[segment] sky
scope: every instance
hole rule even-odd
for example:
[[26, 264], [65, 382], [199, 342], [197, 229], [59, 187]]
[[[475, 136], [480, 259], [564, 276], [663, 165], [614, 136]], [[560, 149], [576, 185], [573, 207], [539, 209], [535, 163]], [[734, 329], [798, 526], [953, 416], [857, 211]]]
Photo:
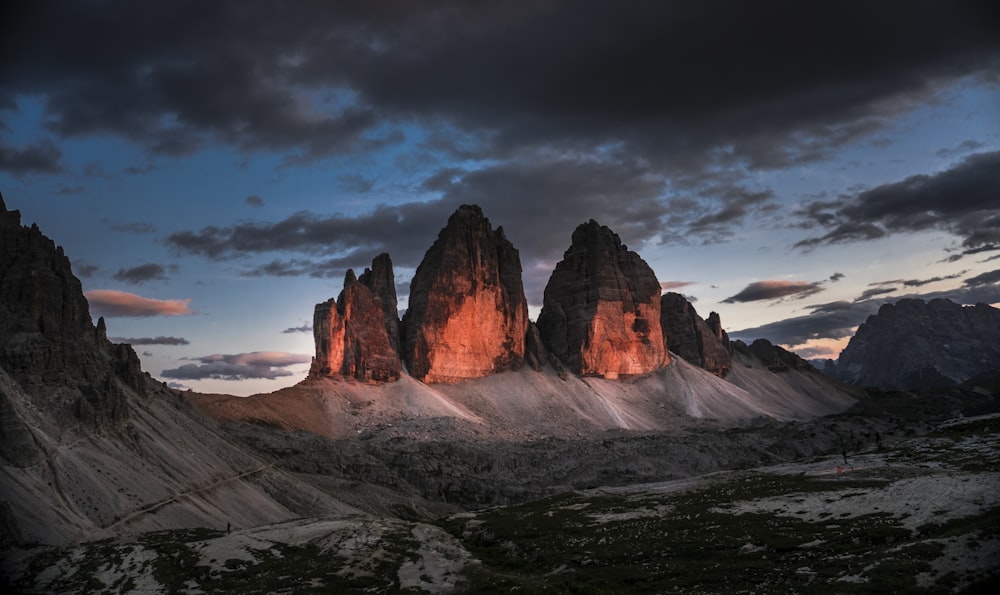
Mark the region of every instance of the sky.
[[312, 307], [339, 294], [347, 267], [359, 272], [383, 251], [393, 258], [401, 310], [405, 310], [409, 280], [450, 213], [463, 203], [478, 204], [520, 251], [531, 317], [537, 317], [546, 281], [578, 225], [592, 218], [610, 227], [649, 263], [665, 290], [686, 294], [703, 317], [716, 310], [733, 339], [766, 338], [809, 358], [835, 358], [858, 326], [882, 304], [907, 297], [1000, 305], [1000, 11], [994, 3], [963, 1], [546, 1], [486, 3], [406, 0], [374, 2], [150, 1], [6, 2], [0, 13], [0, 189], [8, 205], [66, 249], [95, 316], [105, 316], [109, 336], [133, 343], [146, 371], [175, 387], [243, 395], [294, 385], [305, 376], [313, 352]]

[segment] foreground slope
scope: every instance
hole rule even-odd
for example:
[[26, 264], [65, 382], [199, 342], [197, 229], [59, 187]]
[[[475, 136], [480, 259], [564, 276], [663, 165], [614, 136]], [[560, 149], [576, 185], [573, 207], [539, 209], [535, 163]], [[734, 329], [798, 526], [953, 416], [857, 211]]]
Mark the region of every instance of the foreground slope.
[[88, 304], [63, 252], [36, 227], [22, 227], [18, 211], [8, 211], [0, 197], [0, 469], [0, 545], [33, 543], [58, 544], [162, 528], [249, 526], [313, 514], [357, 513], [353, 508], [283, 472], [226, 437], [212, 421], [189, 407], [175, 392], [141, 372], [136, 355], [129, 346], [113, 344], [106, 337], [103, 319], [95, 326], [91, 321]]
[[[678, 357], [654, 373], [626, 379], [583, 378], [547, 367], [539, 371], [526, 368], [453, 384], [426, 385], [404, 374], [398, 382], [381, 384], [360, 383], [349, 379], [308, 379], [295, 386], [272, 393], [245, 397], [185, 393], [186, 400], [219, 420], [269, 424], [289, 430], [304, 430], [335, 439], [409, 421], [448, 418], [463, 428], [454, 438], [461, 438], [467, 431], [505, 441], [540, 435], [572, 437], [599, 434], [609, 430], [648, 431], [669, 430], [703, 418], [731, 424], [758, 417], [779, 420], [803, 419], [840, 412], [852, 405], [854, 398], [813, 369], [772, 372], [763, 361], [739, 353], [731, 377], [721, 378]], [[449, 440], [447, 432], [430, 437], [436, 441]]]
[[960, 419], [939, 426], [925, 437], [905, 439], [854, 454], [850, 466], [843, 466], [838, 455], [679, 480], [580, 490], [518, 505], [455, 515], [430, 524], [387, 519], [353, 523], [334, 518], [301, 519], [227, 533], [213, 530], [159, 532], [136, 537], [21, 553], [4, 567], [15, 588], [43, 592], [93, 589], [208, 592], [518, 592], [743, 593], [752, 591], [830, 593], [906, 592], [910, 593], [991, 592], [1000, 580], [995, 562], [1000, 553], [1000, 418], [993, 416]]

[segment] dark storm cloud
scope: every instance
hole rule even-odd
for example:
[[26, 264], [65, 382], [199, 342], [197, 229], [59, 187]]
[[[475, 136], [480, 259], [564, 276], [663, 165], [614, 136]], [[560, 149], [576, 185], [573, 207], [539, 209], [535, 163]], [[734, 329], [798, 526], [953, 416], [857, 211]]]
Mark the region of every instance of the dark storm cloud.
[[304, 333], [308, 333], [313, 331], [313, 327], [307, 323], [301, 326], [297, 327], [291, 327], [287, 328], [282, 331], [283, 334]]
[[113, 277], [115, 280], [134, 285], [140, 285], [148, 281], [163, 280], [167, 280], [166, 269], [161, 265], [153, 263], [149, 263], [126, 269], [121, 267]]
[[883, 185], [846, 197], [842, 201], [817, 203], [798, 213], [817, 224], [832, 229], [826, 235], [798, 242], [797, 247], [811, 247], [822, 244], [876, 239], [890, 234], [936, 230], [946, 231], [962, 239], [962, 247], [971, 251], [1000, 244], [1000, 151], [968, 156], [955, 166], [932, 175], [915, 175], [898, 182]]
[[939, 157], [946, 158], [965, 154], [985, 147], [985, 144], [972, 139], [967, 139], [955, 147], [938, 150], [935, 154]]
[[338, 176], [337, 180], [341, 188], [353, 192], [362, 193], [369, 193], [374, 187], [375, 181], [356, 174], [347, 174]]
[[959, 278], [969, 271], [965, 270], [960, 271], [960, 272], [948, 275], [931, 277], [926, 279], [910, 279], [899, 281], [906, 287], [920, 287], [929, 284], [945, 280], [950, 280]]
[[876, 296], [888, 294], [897, 291], [897, 287], [875, 287], [864, 290], [860, 296], [854, 300], [855, 302], [866, 301]]
[[254, 352], [238, 354], [217, 354], [196, 358], [198, 364], [185, 364], [177, 368], [164, 370], [161, 377], [183, 380], [213, 379], [235, 381], [251, 379], [274, 379], [293, 375], [294, 373], [284, 368], [298, 364], [309, 363], [312, 356], [280, 352]]
[[41, 173], [50, 174], [63, 172], [62, 157], [62, 151], [50, 141], [46, 140], [36, 144], [23, 147], [12, 147], [0, 141], [0, 171], [5, 171], [15, 175], [21, 175], [31, 173]]
[[710, 185], [698, 191], [701, 197], [713, 199], [722, 205], [714, 205], [712, 210], [684, 223], [688, 233], [704, 236], [704, 241], [718, 241], [735, 235], [737, 226], [742, 223], [750, 211], [760, 211], [770, 205], [775, 197], [771, 191], [751, 191], [737, 185], [730, 185], [723, 187]]
[[748, 341], [758, 338], [766, 338], [775, 343], [790, 346], [800, 345], [812, 339], [837, 339], [852, 336], [856, 327], [865, 321], [867, 317], [876, 313], [881, 305], [905, 299], [921, 299], [928, 302], [934, 299], [947, 299], [962, 304], [986, 303], [991, 304], [1000, 302], [1000, 285], [988, 282], [977, 285], [971, 285], [951, 290], [920, 294], [910, 294], [888, 298], [880, 298], [859, 302], [840, 301], [809, 307], [810, 314], [786, 319], [756, 327], [728, 332], [732, 338]]
[[967, 279], [963, 282], [966, 286], [973, 287], [988, 285], [995, 285], [1000, 284], [1000, 269], [995, 269], [995, 270], [983, 273]]
[[[339, 277], [348, 267], [358, 269], [369, 266], [372, 258], [381, 252], [389, 252], [395, 265], [415, 268], [452, 212], [462, 203], [479, 204], [494, 227], [503, 226], [507, 236], [521, 253], [529, 302], [536, 304], [541, 302], [541, 292], [551, 270], [568, 247], [573, 229], [591, 217], [610, 227], [635, 249], [645, 242], [659, 238], [664, 232], [663, 219], [668, 209], [660, 202], [665, 180], [644, 167], [626, 164], [558, 159], [526, 163], [508, 162], [461, 175], [456, 171], [448, 172], [447, 181], [437, 180], [442, 197], [434, 201], [377, 206], [372, 212], [355, 216], [329, 215], [301, 212], [277, 222], [244, 223], [231, 227], [207, 227], [197, 231], [174, 232], [166, 242], [178, 251], [218, 260], [267, 253], [297, 253], [311, 256], [276, 259], [244, 271], [249, 276], [290, 276]], [[539, 267], [545, 271], [534, 276], [528, 273]]]
[[323, 215], [302, 211], [275, 223], [245, 223], [225, 228], [210, 226], [197, 231], [183, 231], [169, 235], [166, 242], [179, 251], [218, 260], [254, 254], [278, 252], [293, 252], [334, 257], [321, 263], [317, 260], [296, 259], [274, 262], [259, 266], [247, 274], [256, 275], [295, 275], [310, 274], [319, 266], [335, 262], [342, 266], [366, 266], [377, 253], [386, 251], [395, 259], [414, 267], [433, 240], [434, 230], [443, 227], [450, 212], [439, 200], [431, 203], [408, 203], [401, 205], [379, 205], [371, 213], [352, 217], [339, 214]]
[[789, 345], [800, 345], [812, 339], [838, 339], [853, 335], [854, 329], [870, 315], [877, 311], [877, 306], [872, 301], [864, 302], [853, 302], [840, 301], [810, 307], [811, 314], [795, 317], [756, 327], [728, 332], [732, 338], [750, 341], [759, 338], [766, 338], [776, 344]]
[[[399, 141], [397, 126], [415, 121], [436, 129], [452, 128], [483, 143], [476, 151], [510, 156], [527, 147], [593, 151], [611, 145], [681, 170], [735, 160], [753, 167], [773, 167], [821, 158], [833, 147], [878, 132], [892, 119], [961, 77], [995, 71], [998, 45], [993, 15], [979, 2], [687, 2], [654, 1], [621, 3], [574, 0], [494, 4], [405, 2], [280, 4], [272, 2], [66, 2], [25, 2], [6, 16], [11, 25], [0, 40], [0, 68], [5, 74], [5, 99], [27, 93], [45, 98], [46, 124], [57, 135], [114, 134], [139, 142], [155, 153], [183, 154], [215, 141], [247, 150], [283, 151], [295, 162]], [[455, 135], [446, 135], [433, 151], [446, 147]]]
[[115, 337], [111, 337], [110, 340], [117, 343], [127, 343], [134, 346], [139, 345], [154, 345], [175, 346], [188, 345], [189, 343], [185, 338], [168, 336], [159, 336], [155, 337], [141, 337], [137, 338]]
[[792, 296], [798, 299], [813, 295], [824, 290], [819, 283], [783, 281], [775, 281], [771, 280], [751, 283], [737, 294], [723, 300], [722, 303], [738, 303], [771, 300]]
[[101, 269], [99, 266], [87, 263], [81, 262], [73, 264], [73, 269], [78, 276], [85, 278], [90, 278]]
[[244, 204], [251, 206], [258, 207], [264, 206], [264, 201], [261, 196], [255, 195], [248, 195], [244, 200]]
[[76, 186], [72, 187], [62, 186], [54, 193], [61, 195], [68, 196], [82, 193], [85, 189], [80, 186]]
[[845, 277], [845, 275], [839, 272], [835, 272], [834, 274], [829, 277], [829, 281], [833, 282], [837, 282]]

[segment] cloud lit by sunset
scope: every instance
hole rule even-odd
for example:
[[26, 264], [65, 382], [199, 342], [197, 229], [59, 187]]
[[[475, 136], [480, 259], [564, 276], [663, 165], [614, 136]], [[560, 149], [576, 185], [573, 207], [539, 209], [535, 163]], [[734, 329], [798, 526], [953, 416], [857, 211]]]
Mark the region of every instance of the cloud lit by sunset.
[[164, 299], [148, 298], [132, 293], [114, 290], [98, 290], [87, 291], [85, 294], [95, 315], [110, 317], [138, 317], [191, 315], [195, 313], [187, 306], [192, 299]]

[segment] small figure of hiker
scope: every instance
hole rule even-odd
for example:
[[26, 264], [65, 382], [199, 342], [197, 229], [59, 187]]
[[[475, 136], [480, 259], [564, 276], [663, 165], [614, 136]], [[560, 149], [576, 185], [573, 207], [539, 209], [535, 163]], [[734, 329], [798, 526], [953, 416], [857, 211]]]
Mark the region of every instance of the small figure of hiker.
[[847, 450], [843, 448], [842, 452], [842, 456], [844, 461], [844, 466], [846, 467], [850, 467], [853, 471], [853, 465], [850, 464], [848, 459]]
[[230, 533], [231, 527], [231, 526], [229, 522], [227, 522], [226, 530], [227, 534]]

